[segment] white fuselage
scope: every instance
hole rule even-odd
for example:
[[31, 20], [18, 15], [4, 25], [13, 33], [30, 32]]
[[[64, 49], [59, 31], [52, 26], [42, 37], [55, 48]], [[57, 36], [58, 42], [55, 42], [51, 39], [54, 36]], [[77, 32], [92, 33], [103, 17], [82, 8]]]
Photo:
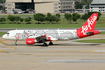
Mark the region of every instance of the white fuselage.
[[4, 40], [5, 39], [18, 40], [26, 40], [28, 38], [35, 38], [41, 36], [45, 36], [43, 35], [47, 34], [47, 36], [52, 36], [52, 37], [57, 39], [58, 40], [67, 40], [80, 38], [77, 36], [77, 30], [76, 29], [74, 30], [61, 30], [57, 29], [59, 30], [12, 30], [8, 32], [6, 33], [8, 34], [3, 35]]

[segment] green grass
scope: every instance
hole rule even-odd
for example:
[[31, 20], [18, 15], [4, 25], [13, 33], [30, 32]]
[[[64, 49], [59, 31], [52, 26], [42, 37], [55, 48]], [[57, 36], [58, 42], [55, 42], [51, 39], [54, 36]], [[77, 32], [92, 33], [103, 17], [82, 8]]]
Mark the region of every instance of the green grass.
[[105, 14], [102, 14], [102, 16], [105, 15]]
[[1, 26], [0, 24], [0, 28], [78, 28], [82, 26], [83, 25], [77, 24], [2, 24]]
[[[11, 21], [7, 20], [4, 22], [2, 22], [6, 24], [0, 24], [0, 28], [78, 28], [82, 27], [82, 26], [86, 21], [80, 19], [76, 21], [78, 22], [75, 22], [78, 24], [74, 24], [73, 20], [71, 25], [70, 22], [69, 22], [65, 19], [63, 23], [63, 17], [59, 18], [61, 19], [58, 23], [54, 22], [52, 23], [54, 24], [48, 24], [48, 22], [44, 21], [43, 24], [34, 24], [38, 22], [36, 21], [33, 19], [32, 18], [31, 24], [27, 24], [24, 22], [21, 24], [16, 24], [16, 22], [13, 23], [15, 24], [11, 24]], [[105, 18], [105, 17], [100, 17], [100, 19], [101, 20], [97, 21], [96, 28], [105, 28], [105, 20], [104, 22]], [[28, 16], [26, 15], [24, 15], [24, 16]], [[4, 14], [3, 16], [5, 16]], [[19, 14], [19, 16], [20, 16], [20, 15]], [[23, 15], [22, 15], [22, 16], [23, 16]]]
[[[57, 22], [59, 23], [53, 22], [53, 24], [46, 24], [49, 22], [43, 22], [43, 24], [34, 24], [38, 22], [35, 21], [33, 20], [32, 19], [31, 24], [25, 24], [25, 22], [22, 23], [24, 24], [16, 24], [16, 21], [15, 23], [14, 21], [15, 24], [10, 24], [11, 22], [7, 20], [8, 21], [2, 22], [6, 24], [0, 24], [0, 28], [78, 28], [82, 27], [82, 25], [86, 22], [82, 20], [78, 20], [77, 23], [78, 24], [74, 24], [73, 20], [71, 25], [70, 22], [69, 22], [66, 20], [65, 19], [63, 23], [63, 18], [61, 18], [61, 21]], [[104, 22], [105, 18], [105, 17], [101, 17], [99, 21], [97, 22], [96, 27], [97, 28], [105, 28], [105, 20]]]
[[105, 32], [100, 32], [100, 34], [105, 34]]
[[96, 39], [94, 40], [80, 40], [75, 42], [78, 42], [89, 43], [105, 43], [105, 39]]
[[1, 37], [5, 34], [7, 33], [5, 32], [0, 32], [0, 37]]
[[[0, 24], [0, 28], [81, 28], [83, 24], [82, 23], [80, 24], [68, 24], [70, 23], [66, 24], [68, 23], [64, 23], [62, 24]], [[98, 24], [97, 23], [96, 28], [105, 28], [105, 24]]]

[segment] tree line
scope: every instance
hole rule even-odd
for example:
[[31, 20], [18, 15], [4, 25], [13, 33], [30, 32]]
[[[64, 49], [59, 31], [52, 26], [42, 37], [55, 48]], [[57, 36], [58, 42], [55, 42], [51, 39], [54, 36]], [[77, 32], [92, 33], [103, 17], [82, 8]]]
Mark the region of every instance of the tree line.
[[81, 2], [75, 0], [75, 9], [82, 9], [84, 4], [85, 6], [86, 7], [84, 8], [89, 9], [89, 6], [93, 0], [81, 0]]
[[42, 22], [47, 21], [47, 23], [53, 24], [52, 23], [52, 22], [56, 22], [56, 24], [59, 20], [60, 22], [60, 14], [57, 13], [56, 15], [52, 15], [51, 13], [47, 13], [47, 15], [45, 15], [41, 13], [36, 13], [38, 14], [34, 14], [33, 17], [34, 18], [29, 17], [25, 18], [21, 18], [20, 16], [10, 15], [7, 16], [7, 18], [0, 18], [0, 22], [2, 22], [0, 24], [6, 24], [4, 22], [8, 20], [12, 22], [9, 24], [22, 24], [24, 22], [27, 24], [31, 24], [30, 20], [31, 21], [33, 20], [38, 22], [34, 22], [37, 24], [42, 24]]
[[98, 13], [98, 15], [97, 22], [102, 14], [99, 12], [89, 12], [87, 13], [86, 13], [82, 15], [81, 15], [77, 13], [72, 13], [74, 14], [66, 13], [64, 15], [64, 20], [65, 18], [68, 22], [69, 20], [71, 25], [71, 20], [75, 21], [74, 22], [74, 23], [78, 23], [76, 21], [79, 19], [86, 21], [93, 13]]
[[[12, 22], [9, 24], [22, 24], [24, 22], [27, 24], [31, 24], [30, 20], [31, 21], [34, 20], [34, 23], [38, 24], [42, 24], [44, 22], [48, 24], [57, 23], [60, 21], [62, 21], [61, 18], [60, 14], [57, 13], [56, 15], [52, 15], [51, 13], [47, 13], [47, 15], [45, 15], [41, 13], [36, 13], [38, 14], [34, 14], [33, 17], [32, 19], [32, 17], [22, 18], [20, 16], [8, 15], [7, 18], [0, 18], [0, 24], [7, 24], [4, 22], [8, 20]], [[98, 21], [100, 16], [101, 16], [101, 13], [99, 12], [87, 12], [89, 13], [85, 13], [84, 15], [81, 15], [77, 13], [72, 13], [74, 14], [69, 13], [65, 13], [63, 19], [63, 23], [65, 19], [71, 24], [73, 20], [74, 23], [78, 23], [76, 21], [79, 19], [81, 19], [85, 21], [86, 20], [93, 14], [91, 13], [99, 13], [98, 17]]]

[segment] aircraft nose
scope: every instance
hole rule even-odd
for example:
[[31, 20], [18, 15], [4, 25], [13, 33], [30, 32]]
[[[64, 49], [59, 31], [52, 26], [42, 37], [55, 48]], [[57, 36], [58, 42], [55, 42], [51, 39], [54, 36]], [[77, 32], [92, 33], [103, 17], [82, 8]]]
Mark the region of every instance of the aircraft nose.
[[2, 38], [5, 39], [6, 37], [6, 35], [3, 35]]

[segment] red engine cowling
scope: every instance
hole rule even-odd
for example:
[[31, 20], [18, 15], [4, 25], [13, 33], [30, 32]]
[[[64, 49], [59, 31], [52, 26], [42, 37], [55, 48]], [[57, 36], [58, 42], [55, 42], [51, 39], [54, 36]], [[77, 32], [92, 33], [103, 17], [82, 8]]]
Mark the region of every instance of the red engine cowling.
[[35, 39], [31, 38], [27, 38], [26, 40], [26, 44], [33, 45], [31, 44], [35, 44]]

